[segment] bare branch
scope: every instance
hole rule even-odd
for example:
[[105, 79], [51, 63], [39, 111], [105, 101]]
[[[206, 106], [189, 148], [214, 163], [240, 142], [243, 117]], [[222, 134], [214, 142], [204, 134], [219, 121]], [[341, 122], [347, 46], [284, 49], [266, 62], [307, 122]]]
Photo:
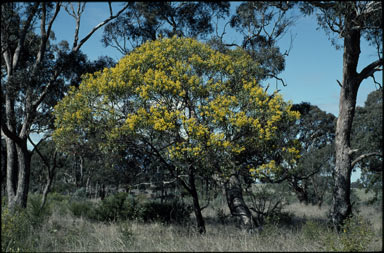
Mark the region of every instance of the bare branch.
[[122, 12], [128, 8], [128, 4], [126, 4], [116, 15], [112, 16], [112, 15], [108, 18], [106, 19], [102, 22], [95, 26], [77, 45], [73, 47], [72, 52], [77, 52], [80, 48], [92, 35], [95, 32], [100, 28], [106, 24], [110, 21], [118, 17]]
[[382, 58], [380, 59], [379, 59], [366, 66], [358, 75], [358, 77], [357, 77], [360, 82], [367, 78], [371, 76], [377, 71], [382, 70], [376, 67], [383, 66], [384, 62]]
[[50, 35], [51, 30], [53, 23], [57, 16], [60, 10], [61, 4], [62, 3], [56, 3], [56, 8], [54, 14], [48, 24], [47, 30], [45, 30], [46, 22], [46, 3], [43, 3], [43, 13], [41, 19], [41, 38], [40, 47], [38, 52], [36, 61], [35, 62], [32, 76], [34, 76], [37, 70], [38, 65], [39, 65], [43, 58], [46, 50], [46, 45]]
[[[49, 172], [50, 170], [50, 165], [47, 159], [45, 159], [47, 158], [43, 156], [38, 148], [38, 147], [32, 140], [28, 134], [28, 139], [31, 144], [32, 144], [34, 148], [33, 151], [36, 151], [42, 160], [45, 165], [48, 169]], [[41, 143], [40, 141], [39, 144]]]
[[272, 78], [276, 79], [276, 90], [277, 88], [277, 82], [280, 81], [285, 88], [287, 85], [282, 78], [277, 77], [275, 74], [270, 73], [266, 75]]
[[[382, 85], [376, 81], [374, 75], [372, 74], [371, 76], [375, 84], [377, 84], [381, 89], [382, 87]], [[381, 70], [382, 72], [382, 69]]]
[[352, 168], [359, 162], [364, 159], [369, 157], [376, 156], [382, 157], [383, 156], [382, 153], [378, 152], [373, 152], [369, 153], [361, 155], [358, 157], [353, 161], [352, 160], [351, 166]]
[[110, 16], [114, 15], [113, 14], [111, 2], [109, 1], [108, 3], [110, 12]]
[[51, 79], [47, 85], [45, 87], [43, 91], [38, 98], [32, 105], [32, 111], [35, 111], [37, 108], [41, 103], [44, 99], [48, 92], [48, 91], [53, 84], [55, 82], [59, 75], [61, 71], [62, 70], [58, 71], [56, 70], [53, 75]]

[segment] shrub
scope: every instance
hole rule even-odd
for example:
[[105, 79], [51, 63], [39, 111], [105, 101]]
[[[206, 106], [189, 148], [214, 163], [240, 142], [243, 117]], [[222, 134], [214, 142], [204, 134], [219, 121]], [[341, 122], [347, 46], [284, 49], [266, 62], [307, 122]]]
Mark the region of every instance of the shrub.
[[99, 205], [94, 208], [90, 214], [90, 218], [100, 221], [105, 221], [107, 222], [121, 220], [133, 219], [137, 218], [137, 202], [132, 198], [128, 198], [128, 194], [122, 192], [109, 196], [101, 201]]
[[52, 214], [50, 206], [47, 202], [42, 209], [41, 207], [42, 199], [42, 195], [40, 194], [29, 194], [28, 201], [28, 205], [27, 212], [29, 220], [29, 221], [34, 228], [35, 228], [41, 225], [46, 218]]
[[7, 207], [3, 205], [1, 212], [1, 252], [20, 252], [29, 251], [28, 246], [25, 242], [24, 239], [28, 237], [30, 233], [31, 229], [31, 224], [29, 221], [28, 213], [24, 210], [17, 210], [12, 214]]
[[92, 202], [88, 201], [79, 201], [73, 200], [69, 202], [68, 207], [72, 214], [76, 217], [89, 217], [93, 206]]
[[302, 232], [305, 238], [306, 238], [312, 241], [316, 241], [322, 238], [322, 235], [325, 234], [329, 231], [325, 225], [319, 222], [311, 220], [309, 220], [303, 225], [302, 230]]
[[48, 199], [47, 204], [50, 205], [51, 209], [54, 209], [58, 214], [63, 215], [67, 214], [70, 208], [69, 207], [70, 203], [72, 202], [69, 195], [65, 195], [55, 192], [48, 194]]
[[174, 221], [180, 223], [186, 221], [189, 217], [192, 210], [191, 206], [181, 202], [177, 201], [173, 201], [171, 202], [166, 202], [162, 203], [158, 202], [149, 202], [143, 203], [140, 209], [139, 217], [144, 221], [159, 221], [168, 223]]
[[48, 194], [48, 198], [50, 201], [61, 202], [69, 201], [69, 197], [70, 198], [68, 195], [64, 195], [57, 192], [52, 192]]
[[283, 207], [288, 204], [288, 192], [284, 185], [266, 184], [257, 185], [257, 189], [251, 192], [248, 192], [248, 195], [251, 201], [250, 209], [256, 214], [256, 218], [259, 224], [263, 224], [267, 222], [289, 222], [291, 218], [291, 214], [282, 212]]
[[340, 234], [337, 236], [328, 236], [326, 240], [326, 245], [329, 245], [327, 250], [338, 251], [358, 251], [356, 252], [366, 251], [369, 244], [373, 238], [374, 234], [373, 228], [369, 221], [358, 215], [353, 216], [353, 217], [346, 219], [345, 223], [342, 228]]

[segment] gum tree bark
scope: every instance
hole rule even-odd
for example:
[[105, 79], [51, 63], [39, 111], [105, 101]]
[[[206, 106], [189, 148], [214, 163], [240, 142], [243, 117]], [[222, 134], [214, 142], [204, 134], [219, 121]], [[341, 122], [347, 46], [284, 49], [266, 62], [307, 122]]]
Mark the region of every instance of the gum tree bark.
[[256, 224], [250, 211], [243, 198], [242, 187], [239, 179], [236, 174], [232, 174], [228, 180], [224, 183], [224, 187], [228, 206], [232, 215], [240, 218], [241, 224], [242, 229], [247, 230], [245, 231], [252, 232], [256, 228]]
[[383, 59], [380, 59], [368, 65], [358, 74], [357, 68], [360, 52], [360, 43], [361, 33], [359, 29], [354, 29], [350, 26], [354, 25], [351, 19], [346, 24], [344, 35], [343, 73], [339, 102], [339, 115], [337, 121], [335, 143], [336, 159], [335, 168], [333, 173], [335, 184], [333, 195], [333, 200], [331, 212], [331, 218], [334, 225], [339, 231], [343, 224], [344, 220], [351, 215], [352, 209], [350, 198], [350, 190], [352, 166], [352, 156], [354, 152], [351, 148], [350, 141], [350, 137], [356, 102], [357, 94], [360, 85], [363, 80], [371, 75], [376, 71], [378, 66], [383, 65]]

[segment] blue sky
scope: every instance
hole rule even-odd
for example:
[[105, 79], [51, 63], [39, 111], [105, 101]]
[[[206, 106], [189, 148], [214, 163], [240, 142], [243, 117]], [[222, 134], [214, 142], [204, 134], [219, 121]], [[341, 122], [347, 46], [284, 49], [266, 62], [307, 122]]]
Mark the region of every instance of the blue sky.
[[[294, 103], [299, 103], [305, 101], [318, 106], [323, 110], [338, 115], [339, 94], [340, 90], [336, 80], [341, 81], [342, 75], [342, 50], [336, 50], [331, 44], [324, 30], [318, 28], [315, 16], [305, 17], [298, 12], [293, 12], [296, 16], [295, 20], [295, 24], [285, 36], [278, 42], [282, 52], [290, 48], [290, 33], [294, 38], [291, 51], [286, 59], [286, 67], [280, 76], [288, 84], [284, 88], [280, 83], [278, 87], [286, 100], [290, 100]], [[89, 2], [87, 5], [81, 21], [80, 32], [80, 38], [82, 38], [96, 25], [110, 15], [107, 2]], [[95, 60], [100, 56], [107, 55], [118, 61], [122, 56], [115, 48], [104, 48], [101, 43], [102, 31], [104, 29], [99, 29], [83, 46], [81, 50], [87, 55], [90, 60]], [[59, 14], [53, 28], [58, 42], [62, 40], [67, 40], [71, 45], [73, 42], [73, 36], [75, 25], [75, 20], [62, 10]], [[368, 46], [366, 42], [362, 40], [361, 47], [361, 53], [358, 71], [360, 69], [376, 59], [377, 55], [374, 48]], [[363, 105], [369, 93], [376, 89], [372, 79], [366, 79], [362, 84], [358, 92], [357, 105]], [[224, 37], [226, 41], [230, 42], [234, 41], [238, 42], [240, 36], [228, 26], [227, 33]], [[270, 90], [276, 89], [275, 80], [267, 80], [264, 84], [270, 83]], [[113, 5], [115, 14], [121, 4], [114, 1]], [[382, 72], [375, 74], [376, 80], [382, 81]], [[354, 173], [352, 181], [355, 181], [359, 174]]]

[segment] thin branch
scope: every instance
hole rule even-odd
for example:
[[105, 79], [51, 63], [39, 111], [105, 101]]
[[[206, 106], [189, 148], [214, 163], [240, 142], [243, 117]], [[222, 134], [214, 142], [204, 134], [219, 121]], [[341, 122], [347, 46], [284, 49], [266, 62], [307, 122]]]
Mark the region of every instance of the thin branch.
[[[381, 89], [382, 87], [382, 85], [375, 80], [374, 74], [371, 75], [371, 76], [375, 84], [379, 86]], [[382, 72], [382, 69], [381, 70]]]
[[280, 81], [285, 88], [287, 85], [282, 78], [277, 77], [275, 74], [270, 73], [266, 75], [272, 78], [276, 79], [276, 89], [277, 87], [277, 81]]
[[369, 153], [361, 155], [354, 160], [351, 164], [352, 169], [358, 162], [359, 162], [364, 159], [369, 157], [376, 156], [382, 157], [383, 156], [382, 153], [376, 152], [372, 152], [370, 153]]
[[37, 146], [32, 140], [29, 135], [28, 138], [28, 139], [33, 146], [34, 147], [33, 151], [36, 151], [44, 163], [48, 170], [49, 175], [50, 173], [50, 165], [47, 159], [42, 155]]
[[337, 82], [340, 87], [343, 88], [343, 87], [340, 81], [336, 79]]
[[113, 14], [111, 2], [109, 0], [108, 4], [109, 6], [110, 16], [114, 15]]
[[50, 35], [51, 30], [53, 23], [57, 16], [60, 10], [61, 4], [62, 3], [56, 3], [56, 8], [54, 14], [48, 24], [47, 30], [45, 30], [46, 20], [46, 3], [43, 3], [43, 14], [41, 18], [41, 38], [40, 47], [37, 56], [37, 58], [34, 65], [32, 73], [32, 77], [35, 75], [38, 69], [38, 66], [41, 62], [43, 58], [46, 51], [46, 45]]
[[108, 18], [106, 19], [102, 22], [97, 25], [81, 40], [78, 45], [75, 46], [72, 50], [72, 52], [77, 52], [80, 48], [92, 35], [95, 32], [100, 28], [106, 24], [110, 21], [118, 17], [122, 12], [128, 8], [128, 4], [126, 4], [116, 15], [112, 16], [112, 15]]

